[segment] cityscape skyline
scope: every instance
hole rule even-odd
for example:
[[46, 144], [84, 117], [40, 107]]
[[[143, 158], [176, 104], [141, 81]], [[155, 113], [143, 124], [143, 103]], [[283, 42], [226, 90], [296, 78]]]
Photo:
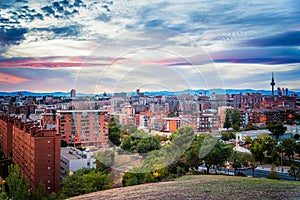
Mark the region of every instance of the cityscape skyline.
[[97, 94], [79, 93], [76, 95], [76, 89], [72, 88], [70, 92], [59, 91], [53, 92], [43, 92], [21, 91], [4, 92], [0, 91], [0, 96], [14, 96], [18, 95], [31, 96], [69, 96], [72, 98], [76, 98], [76, 96], [111, 96], [119, 95], [124, 96], [124, 94], [131, 96], [135, 95], [139, 96], [142, 95], [150, 96], [161, 95], [163, 96], [168, 95], [172, 96], [174, 95], [191, 94], [203, 96], [217, 94], [236, 94], [241, 93], [239, 94], [254, 93], [260, 93], [264, 95], [280, 95], [278, 96], [284, 95], [288, 96], [289, 95], [299, 95], [300, 91], [292, 91], [287, 88], [282, 87], [278, 86], [275, 94], [275, 90], [274, 86], [276, 85], [274, 75], [273, 71], [270, 85], [272, 90], [256, 90], [247, 88], [243, 89], [226, 89], [222, 88], [200, 89], [202, 88], [196, 89], [187, 89], [179, 91], [160, 90], [146, 91], [140, 92], [140, 88], [137, 88], [136, 91], [123, 91], [112, 93], [108, 91], [104, 91], [103, 94]]
[[272, 71], [274, 72], [276, 84], [292, 91], [300, 91], [299, 61], [299, 38], [300, 34], [298, 18], [299, 12], [299, 2], [288, 0], [279, 2], [267, 1], [262, 2], [257, 0], [249, 2], [232, 1], [177, 1], [173, 2], [164, 0], [154, 2], [140, 1], [105, 1], [97, 2], [86, 0], [44, 1], [35, 1], [18, 0], [0, 3], [1, 12], [0, 29], [0, 90], [5, 92], [25, 90], [38, 92], [47, 91], [68, 91], [74, 87], [78, 93], [95, 93], [129, 91], [133, 91], [137, 88], [141, 88], [145, 91], [153, 91], [162, 90], [179, 91], [187, 89], [200, 89], [223, 88], [242, 89], [246, 88], [268, 90]]
[[[67, 199], [75, 196], [87, 194], [103, 190], [163, 181], [186, 180], [185, 176], [207, 174], [208, 179], [215, 179], [211, 175], [226, 175], [226, 179], [233, 180], [242, 187], [237, 190], [235, 198], [254, 198], [299, 197], [297, 181], [300, 175], [300, 1], [291, 0], [271, 1], [253, 0], [249, 1], [231, 0], [157, 0], [153, 1], [139, 0], [9, 0], [0, 3], [0, 199]], [[152, 190], [146, 191], [145, 198], [161, 198], [165, 195], [179, 199], [191, 196], [198, 198], [228, 198], [234, 189], [234, 184], [223, 184], [221, 189], [206, 181], [202, 183], [192, 177], [201, 188], [206, 183], [216, 190], [186, 187], [180, 184], [173, 189], [167, 186], [161, 191]], [[231, 175], [258, 178], [267, 185], [248, 187], [247, 182]], [[123, 198], [136, 198], [136, 193], [131, 190], [128, 196], [123, 188], [109, 191], [111, 198], [119, 198], [115, 195], [120, 192]], [[288, 190], [276, 184], [273, 189], [266, 179], [281, 179]], [[100, 193], [99, 198], [107, 198]]]

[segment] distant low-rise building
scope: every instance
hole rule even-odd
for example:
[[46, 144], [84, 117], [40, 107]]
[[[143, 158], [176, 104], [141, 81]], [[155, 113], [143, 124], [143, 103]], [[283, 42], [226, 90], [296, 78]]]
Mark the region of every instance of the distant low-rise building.
[[266, 134], [270, 135], [271, 133], [271, 132], [265, 129], [266, 130], [255, 130], [247, 131], [237, 132], [236, 134], [236, 138], [237, 142], [241, 143], [245, 142], [245, 138], [248, 136], [253, 140], [257, 138], [259, 136], [264, 135], [262, 134]]
[[81, 150], [70, 147], [66, 147], [68, 148], [61, 148], [61, 152], [60, 165], [61, 170], [70, 171], [74, 172], [82, 168], [88, 168], [86, 169], [96, 168], [96, 164], [95, 163], [96, 159], [93, 156], [93, 152], [86, 151], [81, 151]]

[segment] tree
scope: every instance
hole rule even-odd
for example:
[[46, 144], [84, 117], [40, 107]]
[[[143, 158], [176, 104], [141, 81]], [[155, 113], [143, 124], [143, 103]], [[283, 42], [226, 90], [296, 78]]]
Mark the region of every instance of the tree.
[[282, 123], [272, 122], [267, 126], [267, 128], [272, 134], [276, 136], [277, 140], [279, 139], [279, 136], [284, 134], [287, 129], [287, 127], [285, 127]]
[[40, 183], [38, 187], [37, 188], [33, 188], [30, 193], [30, 199], [33, 200], [45, 200], [49, 199], [47, 197], [46, 189], [44, 184]]
[[0, 199], [3, 200], [9, 200], [9, 198], [5, 192], [3, 190], [0, 194]]
[[245, 131], [256, 130], [256, 129], [250, 121], [246, 126], [245, 129]]
[[97, 152], [94, 156], [96, 160], [96, 169], [100, 171], [103, 171], [112, 166], [113, 166], [115, 159], [115, 152], [113, 150], [109, 149], [104, 149], [106, 150], [101, 150]]
[[229, 113], [228, 109], [226, 109], [225, 122], [224, 120], [223, 128], [226, 128], [227, 129], [231, 127], [230, 118], [230, 111]]
[[273, 169], [269, 172], [271, 173], [265, 178], [269, 179], [273, 179], [280, 180], [280, 178], [278, 172]]
[[300, 178], [300, 165], [298, 162], [297, 164], [293, 164], [290, 166], [290, 170], [288, 170], [288, 173], [289, 175], [294, 177], [295, 181], [296, 181], [299, 176]]
[[281, 144], [282, 145], [282, 149], [286, 156], [288, 156], [288, 157], [290, 161], [292, 157], [293, 158], [294, 153], [295, 155], [296, 144], [295, 140], [288, 138], [286, 139], [284, 139]]
[[139, 174], [129, 172], [125, 172], [122, 179], [122, 184], [123, 186], [127, 186], [138, 185], [139, 184], [137, 175]]
[[139, 131], [139, 132], [132, 133], [132, 134], [124, 138], [124, 140], [121, 145], [120, 147], [124, 150], [132, 152], [137, 151], [135, 152], [142, 153], [148, 153], [149, 151], [156, 150], [160, 148], [160, 142], [159, 137], [148, 134], [147, 133], [143, 131]]
[[[204, 160], [199, 156], [200, 154], [200, 150], [202, 146], [204, 140], [207, 135], [205, 134], [201, 134], [203, 135], [196, 135], [191, 144], [188, 150], [183, 154], [182, 158], [184, 165], [188, 167], [188, 168], [192, 168], [197, 169], [198, 166], [202, 164], [202, 160]], [[209, 149], [208, 150], [209, 152]]]
[[247, 165], [247, 164], [244, 154], [239, 152], [233, 152], [229, 158], [228, 160], [231, 164], [234, 169], [234, 173], [236, 176], [236, 172], [238, 168], [241, 168]]
[[132, 123], [129, 123], [122, 126], [122, 132], [127, 135], [129, 135], [136, 132], [137, 131], [137, 127], [136, 125]]
[[83, 175], [82, 177], [82, 181], [84, 188], [85, 188], [84, 193], [89, 193], [93, 192], [98, 191], [109, 189], [110, 185], [112, 182], [110, 179], [110, 174], [106, 174], [102, 172], [94, 170], [93, 170], [88, 173]]
[[28, 199], [29, 195], [28, 190], [29, 192], [29, 184], [25, 178], [24, 177], [19, 166], [17, 165], [10, 165], [8, 171], [9, 169], [9, 174], [7, 178], [5, 179], [6, 183], [8, 186], [8, 195], [11, 199], [18, 200]]
[[[188, 162], [186, 162], [184, 157], [184, 153], [189, 149], [193, 140], [195, 136], [193, 128], [184, 126], [179, 128], [174, 135], [172, 141], [163, 146], [158, 150], [153, 150], [146, 155], [144, 160], [142, 166], [132, 168], [129, 173], [125, 173], [122, 181], [124, 186], [128, 185], [132, 185], [158, 181], [167, 177], [171, 176], [184, 173], [189, 168], [184, 164]], [[199, 152], [196, 156], [196, 160], [199, 156]], [[134, 133], [128, 137], [136, 135]]]
[[254, 159], [256, 160], [254, 161], [259, 161], [260, 164], [262, 164], [262, 160], [263, 162], [265, 148], [264, 148], [263, 144], [256, 140], [255, 139], [250, 147], [250, 150], [253, 155]]
[[241, 118], [240, 111], [236, 108], [232, 109], [226, 109], [226, 113], [225, 120], [223, 126], [223, 127], [228, 129], [228, 128], [232, 127], [235, 130], [239, 130], [241, 123]]
[[95, 169], [91, 169], [83, 168], [78, 170], [74, 173], [74, 174], [63, 179], [62, 178], [61, 185], [61, 198], [64, 198], [63, 199], [88, 193], [94, 192], [107, 189], [109, 188], [112, 182], [109, 175]]
[[255, 159], [253, 155], [254, 154], [245, 154], [245, 159], [247, 163], [247, 167], [251, 169], [252, 171], [252, 177], [254, 177], [254, 174], [255, 170], [258, 166], [258, 164]]
[[300, 156], [300, 142], [297, 142], [295, 147], [295, 151], [294, 149], [295, 153], [299, 154], [298, 155], [299, 158]]
[[210, 168], [213, 166], [219, 167], [223, 166], [225, 162], [231, 154], [232, 150], [233, 149], [226, 148], [226, 146], [222, 143], [219, 141], [213, 146], [212, 150], [210, 145], [212, 144], [207, 144], [203, 143], [201, 148], [206, 149], [210, 149], [211, 149], [208, 153], [203, 158], [205, 165], [207, 169], [207, 174], [209, 174]]
[[255, 160], [260, 162], [261, 165], [263, 160], [265, 153], [270, 156], [272, 157], [272, 162], [274, 163], [276, 160], [277, 151], [276, 146], [276, 140], [273, 139], [266, 134], [262, 134], [264, 135], [259, 136], [255, 139], [252, 142], [251, 147], [250, 145], [250, 150], [253, 155]]
[[239, 130], [241, 123], [241, 118], [240, 111], [236, 108], [235, 107], [232, 111], [231, 115], [232, 121], [232, 126], [234, 130]]
[[117, 121], [114, 117], [111, 117], [109, 121], [109, 132], [108, 136], [109, 140], [113, 145], [120, 146], [121, 142], [121, 128]]
[[89, 173], [87, 171], [87, 169], [81, 169], [79, 170], [78, 170], [73, 174], [61, 180], [60, 196], [63, 200], [64, 199], [82, 194], [81, 189], [83, 185], [82, 186], [82, 181], [80, 177], [85, 173]]
[[248, 134], [246, 137], [245, 135], [244, 142], [245, 140], [245, 145], [249, 145], [252, 144], [252, 140], [250, 136]]
[[227, 141], [232, 140], [230, 139], [235, 139], [235, 133], [231, 132], [223, 132], [221, 133], [222, 137], [222, 140]]
[[68, 144], [65, 140], [61, 140], [61, 147], [67, 147], [68, 145]]

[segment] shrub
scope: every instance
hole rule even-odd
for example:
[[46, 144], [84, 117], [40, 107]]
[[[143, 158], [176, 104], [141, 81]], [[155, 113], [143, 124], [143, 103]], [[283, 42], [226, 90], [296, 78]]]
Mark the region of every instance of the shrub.
[[272, 179], [280, 180], [280, 178], [277, 172], [275, 171], [271, 171], [270, 174], [265, 178]]

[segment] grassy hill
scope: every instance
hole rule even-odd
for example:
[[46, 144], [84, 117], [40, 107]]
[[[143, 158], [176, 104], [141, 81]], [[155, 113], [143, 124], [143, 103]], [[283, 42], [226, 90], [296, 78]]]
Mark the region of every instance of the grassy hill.
[[129, 199], [141, 199], [145, 200], [154, 199], [226, 199], [300, 199], [300, 182], [288, 181], [280, 181], [276, 180], [241, 177], [206, 175], [201, 175], [199, 176], [185, 176], [170, 182], [165, 182], [146, 184], [128, 187], [117, 188], [71, 198], [72, 200], [95, 199], [104, 200], [108, 199], [112, 200]]

